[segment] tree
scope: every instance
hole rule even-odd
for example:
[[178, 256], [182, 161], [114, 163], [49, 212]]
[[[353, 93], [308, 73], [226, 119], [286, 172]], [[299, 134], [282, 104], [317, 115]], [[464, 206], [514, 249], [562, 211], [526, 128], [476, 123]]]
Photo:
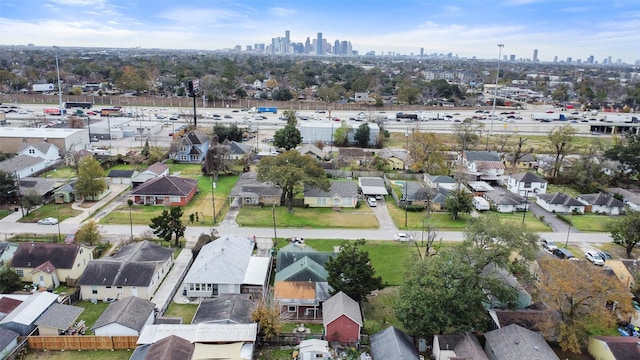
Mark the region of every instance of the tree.
[[[550, 257], [539, 259], [540, 271], [536, 285], [538, 295], [551, 309], [556, 310], [560, 317], [559, 321], [549, 321], [542, 326], [548, 331], [554, 330], [558, 342], [563, 350], [577, 353], [586, 346], [589, 336], [595, 334], [591, 331], [596, 326], [603, 328], [611, 328], [615, 325], [618, 318], [625, 319], [631, 318], [633, 310], [629, 293], [618, 279], [607, 274], [601, 267], [597, 267], [587, 262], [578, 262], [561, 260]], [[611, 308], [611, 304], [615, 304], [615, 309]], [[553, 316], [548, 319], [553, 320]]]
[[364, 148], [368, 147], [369, 140], [370, 134], [370, 128], [368, 124], [369, 123], [362, 123], [357, 129], [354, 135], [354, 139], [358, 144], [360, 147]]
[[84, 243], [90, 245], [94, 245], [100, 242], [102, 237], [98, 223], [92, 219], [83, 224], [78, 230], [75, 235], [76, 242], [80, 243]]
[[76, 191], [82, 196], [90, 196], [94, 198], [105, 190], [107, 185], [104, 176], [104, 171], [99, 162], [92, 157], [85, 157], [80, 160], [78, 168], [78, 175], [75, 187]]
[[38, 206], [43, 203], [43, 199], [41, 195], [34, 189], [30, 189], [25, 193], [21, 194], [21, 204], [27, 215]]
[[22, 285], [20, 277], [14, 270], [8, 267], [2, 267], [0, 270], [0, 293], [4, 294], [8, 294], [21, 289]]
[[170, 210], [164, 209], [161, 215], [151, 219], [150, 227], [155, 235], [161, 238], [161, 239], [170, 243], [173, 236], [175, 233], [175, 246], [179, 248], [180, 244], [179, 240], [184, 234], [186, 229], [186, 225], [183, 225], [181, 219], [183, 212], [181, 208], [176, 206], [177, 207], [171, 207]]
[[0, 194], [4, 195], [2, 199], [3, 202], [7, 202], [9, 197], [16, 189], [16, 180], [13, 174], [3, 170], [0, 170]]
[[527, 140], [528, 142], [528, 138], [519, 137], [515, 150], [512, 153], [512, 165], [515, 167], [520, 159], [526, 154], [530, 152], [531, 151], [527, 151], [523, 150], [523, 147]]
[[610, 148], [603, 153], [609, 159], [620, 162], [620, 167], [619, 172], [622, 176], [635, 177], [640, 175], [640, 157], [637, 155], [640, 154], [640, 135], [635, 134], [632, 132], [628, 132], [622, 140], [617, 142]]
[[444, 161], [442, 145], [437, 135], [433, 132], [425, 133], [415, 131], [410, 135], [409, 144], [409, 152], [413, 161], [411, 167], [414, 171], [427, 173], [432, 175], [437, 174], [446, 174], [446, 165]]
[[216, 178], [220, 173], [229, 171], [231, 167], [229, 155], [230, 153], [230, 147], [227, 140], [220, 144], [216, 135], [214, 135], [209, 148], [206, 153], [204, 161], [202, 165], [202, 173], [208, 175], [214, 175]]
[[253, 321], [258, 323], [259, 333], [263, 339], [268, 339], [272, 337], [280, 334], [282, 326], [279, 309], [275, 307], [267, 305], [263, 303], [256, 308], [251, 315]]
[[398, 100], [409, 105], [418, 104], [420, 100], [421, 89], [415, 86], [403, 86], [398, 90], [398, 94], [397, 96]]
[[566, 125], [552, 129], [548, 135], [548, 138], [555, 151], [555, 157], [553, 167], [552, 176], [554, 179], [558, 176], [560, 168], [565, 157], [569, 152], [573, 150], [573, 141], [575, 137], [576, 130], [571, 125]]
[[283, 127], [283, 128], [276, 131], [273, 140], [274, 146], [288, 150], [295, 149], [302, 141], [302, 137], [300, 131], [294, 126], [296, 125], [288, 124]]
[[351, 129], [349, 125], [348, 125], [346, 121], [341, 121], [341, 126], [334, 131], [333, 138], [333, 143], [337, 146], [347, 146], [348, 144], [348, 136], [349, 132]]
[[617, 217], [606, 225], [606, 230], [610, 233], [614, 243], [624, 247], [626, 251], [626, 257], [631, 259], [631, 253], [636, 245], [640, 242], [640, 211], [635, 211], [627, 209], [626, 213]]
[[257, 180], [265, 182], [269, 182], [282, 189], [281, 203], [287, 202], [289, 212], [293, 212], [293, 200], [295, 196], [310, 188], [318, 188], [328, 192], [330, 187], [330, 183], [326, 176], [325, 172], [315, 160], [308, 156], [302, 155], [293, 149], [276, 156], [263, 157], [257, 165]]
[[332, 295], [341, 291], [359, 303], [367, 300], [367, 296], [373, 291], [383, 288], [382, 279], [375, 276], [375, 271], [370, 262], [369, 254], [361, 248], [365, 245], [365, 239], [356, 240], [343, 243], [338, 254], [335, 258], [330, 258], [325, 264], [325, 268], [328, 272], [327, 281], [329, 285], [333, 288]]
[[76, 174], [78, 174], [78, 169], [80, 162], [84, 157], [84, 156], [81, 152], [77, 151], [67, 151], [64, 158], [65, 160], [66, 165], [73, 169]]
[[278, 88], [273, 91], [272, 96], [273, 100], [280, 101], [288, 101], [293, 99], [293, 94], [289, 88]]
[[473, 194], [463, 189], [458, 189], [450, 192], [445, 200], [445, 207], [449, 212], [453, 219], [457, 219], [460, 213], [470, 213], [473, 209]]
[[223, 143], [227, 140], [232, 141], [241, 142], [243, 138], [243, 131], [235, 124], [226, 125], [224, 124], [218, 123], [214, 125], [213, 132], [214, 135], [217, 136], [219, 143]]
[[568, 173], [568, 178], [572, 180], [574, 187], [582, 194], [589, 194], [598, 192], [603, 187], [603, 183], [605, 179], [605, 174], [602, 170], [602, 166], [597, 162], [595, 160], [601, 152], [601, 143], [597, 141], [593, 141], [576, 161], [574, 161]]
[[484, 124], [480, 123], [476, 121], [471, 121], [469, 122], [455, 123], [453, 126], [455, 138], [456, 138], [460, 146], [460, 150], [463, 152], [468, 150], [472, 146], [473, 146], [479, 142]]

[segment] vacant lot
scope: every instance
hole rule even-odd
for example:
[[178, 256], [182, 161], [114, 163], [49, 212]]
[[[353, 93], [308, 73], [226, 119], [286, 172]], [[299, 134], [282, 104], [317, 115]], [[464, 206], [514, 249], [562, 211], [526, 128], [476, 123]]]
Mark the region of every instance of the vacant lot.
[[[294, 208], [292, 213], [288, 212], [286, 206], [275, 207], [275, 218], [277, 226], [281, 227], [300, 228], [339, 228], [368, 229], [377, 228], [379, 224], [373, 212], [368, 207], [363, 206], [358, 209], [343, 209], [338, 211], [328, 208]], [[273, 226], [273, 222], [272, 207], [243, 207], [240, 211], [236, 220], [241, 226], [260, 227], [269, 227]]]
[[566, 216], [571, 222], [574, 227], [579, 230], [585, 232], [606, 232], [606, 225], [617, 218], [614, 216], [601, 215], [589, 214], [583, 215], [568, 215]]
[[77, 216], [82, 212], [71, 208], [71, 204], [61, 204], [57, 205], [52, 203], [49, 203], [31, 212], [17, 221], [27, 223], [34, 223], [43, 218], [50, 217], [58, 218], [60, 222], [68, 218]]

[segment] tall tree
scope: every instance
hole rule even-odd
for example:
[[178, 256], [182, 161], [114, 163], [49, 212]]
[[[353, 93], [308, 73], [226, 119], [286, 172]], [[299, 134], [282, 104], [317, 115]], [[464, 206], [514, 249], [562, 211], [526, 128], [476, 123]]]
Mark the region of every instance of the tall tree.
[[90, 245], [94, 245], [100, 242], [102, 237], [98, 223], [95, 220], [91, 219], [89, 221], [85, 222], [75, 234], [76, 242]]
[[302, 137], [300, 132], [295, 125], [287, 124], [281, 129], [277, 130], [274, 134], [273, 142], [275, 147], [279, 148], [283, 148], [287, 150], [295, 149], [302, 141]]
[[604, 153], [607, 158], [620, 162], [619, 175], [627, 177], [634, 177], [640, 175], [640, 155], [640, 136], [631, 132], [627, 132], [624, 138], [616, 143]]
[[41, 195], [34, 189], [30, 189], [21, 195], [21, 202], [22, 206], [27, 214], [28, 214], [38, 206], [43, 203], [43, 199]]
[[295, 196], [303, 192], [305, 188], [318, 188], [328, 192], [330, 187], [330, 183], [324, 171], [316, 161], [309, 156], [301, 155], [298, 151], [290, 150], [276, 156], [263, 157], [257, 165], [257, 180], [265, 182], [269, 182], [282, 189], [282, 194], [281, 203], [287, 202], [288, 211], [293, 212], [293, 200]]
[[[587, 262], [578, 262], [555, 259], [551, 257], [539, 259], [540, 271], [536, 285], [538, 294], [547, 306], [557, 311], [560, 316], [559, 321], [552, 321], [554, 317], [549, 317], [549, 321], [543, 326], [546, 331], [554, 330], [558, 342], [563, 350], [578, 353], [586, 346], [590, 335], [595, 335], [592, 331], [594, 325], [611, 328], [615, 325], [618, 318], [629, 319], [634, 312], [629, 292], [615, 276], [608, 275], [601, 267], [597, 267]], [[607, 307], [612, 304], [616, 304], [615, 310]]]
[[16, 188], [16, 180], [13, 176], [15, 175], [3, 170], [0, 170], [0, 194], [2, 194], [0, 199], [3, 203], [7, 202], [10, 195]]
[[260, 336], [264, 339], [268, 339], [272, 337], [280, 334], [282, 327], [282, 323], [280, 317], [280, 312], [278, 308], [264, 303], [262, 303], [251, 313], [252, 320], [258, 323], [259, 331]]
[[411, 166], [412, 170], [419, 172], [424, 172], [433, 175], [442, 174], [446, 174], [446, 166], [443, 155], [443, 146], [437, 135], [433, 132], [425, 133], [415, 131], [410, 135], [409, 144], [409, 152], [413, 162]]
[[354, 139], [358, 144], [360, 147], [364, 148], [368, 147], [370, 134], [370, 128], [368, 124], [369, 123], [363, 123], [357, 128], [355, 133], [354, 135]]
[[473, 146], [477, 144], [480, 140], [484, 126], [485, 125], [476, 121], [465, 122], [460, 123], [456, 123], [453, 125], [454, 133], [455, 137], [459, 144], [459, 148], [461, 152], [467, 151]]
[[523, 149], [524, 145], [528, 139], [529, 138], [524, 138], [520, 136], [513, 152], [511, 153], [512, 157], [512, 165], [515, 167], [519, 161], [525, 155], [531, 152], [526, 150], [527, 149]]
[[83, 196], [90, 196], [94, 198], [105, 190], [107, 185], [104, 176], [104, 171], [98, 161], [92, 157], [85, 157], [80, 160], [78, 168], [78, 175], [75, 188], [78, 193]]
[[610, 232], [614, 243], [624, 247], [625, 249], [627, 258], [631, 258], [631, 253], [637, 244], [640, 243], [640, 211], [636, 211], [628, 209], [624, 215], [617, 216], [617, 217], [606, 225], [606, 230]]
[[333, 139], [333, 143], [337, 146], [345, 146], [349, 145], [348, 140], [348, 136], [349, 132], [351, 129], [347, 122], [343, 120], [341, 123], [340, 127], [334, 130]]
[[569, 152], [573, 150], [573, 142], [575, 138], [576, 129], [569, 125], [565, 125], [563, 126], [552, 129], [548, 135], [548, 138], [555, 153], [555, 157], [553, 165], [552, 178], [557, 178], [560, 168], [565, 157]]
[[155, 235], [170, 243], [173, 236], [175, 235], [174, 241], [175, 247], [180, 247], [180, 239], [184, 234], [186, 229], [186, 225], [183, 225], [181, 218], [183, 214], [182, 208], [176, 206], [169, 209], [171, 210], [164, 209], [161, 215], [151, 219], [150, 227]]
[[327, 281], [329, 285], [333, 288], [332, 294], [342, 291], [358, 303], [367, 301], [367, 297], [371, 292], [382, 288], [383, 286], [381, 277], [375, 275], [375, 270], [371, 264], [368, 252], [362, 249], [366, 242], [363, 238], [356, 241], [349, 241], [342, 244], [338, 255], [334, 258], [330, 258], [325, 264], [325, 268], [328, 272]]
[[9, 267], [4, 266], [0, 268], [0, 293], [4, 294], [8, 294], [21, 289], [22, 285], [20, 277], [14, 270]]
[[451, 215], [453, 219], [457, 219], [460, 213], [470, 213], [473, 209], [473, 194], [463, 189], [458, 189], [450, 192], [445, 200], [445, 207]]
[[230, 160], [229, 156], [230, 152], [230, 147], [227, 139], [222, 144], [218, 142], [218, 138], [215, 134], [212, 139], [211, 144], [206, 154], [202, 167], [202, 172], [206, 175], [213, 175], [216, 177], [221, 173], [226, 172], [230, 170]]

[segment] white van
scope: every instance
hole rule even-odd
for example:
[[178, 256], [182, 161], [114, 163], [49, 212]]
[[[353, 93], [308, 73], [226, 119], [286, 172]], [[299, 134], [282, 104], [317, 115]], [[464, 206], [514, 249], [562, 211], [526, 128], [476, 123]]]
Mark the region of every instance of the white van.
[[477, 211], [485, 211], [490, 210], [490, 204], [484, 198], [477, 196], [473, 198], [472, 202]]

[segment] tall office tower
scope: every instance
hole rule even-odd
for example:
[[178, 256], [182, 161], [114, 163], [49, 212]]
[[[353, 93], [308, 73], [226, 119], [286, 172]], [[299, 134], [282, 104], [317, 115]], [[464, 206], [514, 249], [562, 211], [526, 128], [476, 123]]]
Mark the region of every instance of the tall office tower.
[[553, 62], [556, 63], [558, 62], [558, 56], [554, 56], [554, 58]]
[[337, 38], [334, 43], [333, 52], [335, 55], [345, 55], [341, 53], [341, 48], [340, 42]]
[[590, 64], [593, 64], [594, 62], [594, 57], [595, 56], [591, 55], [587, 58], [586, 62]]
[[290, 42], [290, 31], [286, 29], [285, 33], [284, 48], [284, 52], [287, 54], [291, 53]]
[[533, 56], [532, 61], [534, 62], [538, 62], [538, 49], [534, 49], [533, 54]]
[[512, 54], [511, 56], [510, 54], [509, 61], [514, 62], [516, 58], [514, 54]]
[[424, 57], [424, 49], [422, 46], [420, 49], [420, 57]]
[[572, 57], [567, 57], [566, 62], [566, 63], [571, 64], [572, 62]]
[[611, 66], [612, 62], [612, 57], [610, 56], [606, 59], [608, 59], [608, 64], [610, 64]]
[[305, 42], [304, 49], [304, 53], [307, 54], [311, 52], [312, 51], [311, 42], [309, 37], [307, 37]]
[[323, 55], [323, 44], [324, 44], [321, 31], [317, 33], [316, 50], [316, 55]]
[[350, 43], [351, 42], [343, 41], [341, 43], [341, 53], [344, 55], [351, 56], [352, 54]]
[[250, 45], [246, 45], [246, 50], [244, 51], [249, 52], [253, 51], [252, 50], [252, 46]]

